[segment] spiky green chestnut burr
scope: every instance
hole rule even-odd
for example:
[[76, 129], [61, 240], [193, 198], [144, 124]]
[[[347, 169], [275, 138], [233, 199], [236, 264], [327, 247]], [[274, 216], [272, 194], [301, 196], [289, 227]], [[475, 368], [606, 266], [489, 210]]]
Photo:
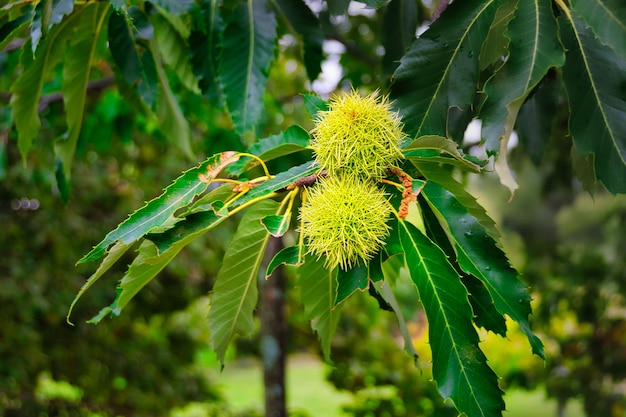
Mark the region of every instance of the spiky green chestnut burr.
[[315, 186], [311, 188], [300, 210], [302, 224], [300, 232], [307, 243], [309, 252], [319, 257], [326, 257], [326, 267], [331, 269], [338, 265], [345, 270], [358, 263], [359, 260], [367, 261], [379, 250], [389, 232], [389, 227], [386, 223], [391, 212], [390, 206], [384, 194], [373, 181], [359, 179], [352, 175], [321, 177]]
[[312, 131], [312, 145], [318, 165], [332, 175], [343, 172], [349, 172], [359, 177], [380, 178], [385, 175], [387, 168], [394, 166], [402, 156], [399, 145], [405, 136], [402, 131], [402, 124], [397, 113], [392, 112], [387, 97], [381, 97], [374, 94], [363, 97], [354, 89], [351, 94], [337, 95], [330, 99], [328, 110], [321, 112], [315, 122], [315, 126]]

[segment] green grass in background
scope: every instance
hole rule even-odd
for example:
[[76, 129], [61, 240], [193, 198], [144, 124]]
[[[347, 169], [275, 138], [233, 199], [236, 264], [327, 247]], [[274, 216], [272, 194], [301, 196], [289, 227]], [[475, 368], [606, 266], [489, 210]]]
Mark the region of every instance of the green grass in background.
[[[342, 412], [342, 405], [349, 404], [352, 400], [352, 394], [337, 391], [325, 379], [326, 365], [315, 358], [304, 356], [296, 356], [289, 359], [287, 371], [287, 392], [288, 408], [293, 411], [298, 410], [303, 410], [313, 417], [348, 417], [349, 415]], [[258, 363], [248, 363], [244, 365], [230, 362], [218, 378], [219, 382], [226, 398], [233, 410], [254, 409], [263, 410], [262, 372]], [[545, 398], [543, 391], [533, 391], [509, 390], [504, 397], [508, 408], [503, 417], [556, 417], [556, 402]], [[584, 417], [580, 403], [569, 402], [564, 417]]]

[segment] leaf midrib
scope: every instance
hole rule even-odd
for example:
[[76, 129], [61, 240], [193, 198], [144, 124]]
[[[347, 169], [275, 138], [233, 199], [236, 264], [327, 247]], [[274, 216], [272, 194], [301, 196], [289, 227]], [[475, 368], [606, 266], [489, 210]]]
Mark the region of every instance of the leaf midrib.
[[[619, 146], [608, 119], [597, 88], [596, 83], [592, 75], [592, 72], [589, 64], [589, 60], [586, 53], [575, 22], [574, 23], [574, 18], [569, 12], [567, 15], [570, 21], [574, 35], [578, 44], [580, 52], [594, 97], [596, 99], [597, 107], [599, 110], [605, 125], [607, 127], [607, 131], [614, 149], [618, 150]], [[622, 162], [626, 163], [625, 157], [618, 151], [617, 154]]]
[[425, 112], [423, 117], [417, 130], [420, 133], [427, 119], [443, 85], [444, 85], [450, 71], [452, 64], [458, 55], [458, 53], [460, 46], [466, 39], [470, 30], [475, 24], [478, 19], [493, 2], [495, 0], [490, 0], [484, 4], [480, 12], [476, 14], [461, 37], [459, 43], [458, 41], [451, 57], [446, 66], [440, 84], [439, 82]]
[[[461, 359], [461, 356], [454, 341], [455, 340], [450, 330], [452, 327], [444, 309], [440, 309], [440, 313], [443, 317], [445, 322], [445, 326], [452, 344], [453, 349], [459, 365], [461, 369], [461, 374], [463, 374], [467, 386], [471, 393], [471, 397], [483, 416], [485, 415], [483, 409], [477, 399], [473, 386], [470, 382], [470, 378], [467, 374], [465, 367]], [[415, 251], [420, 260], [420, 264], [424, 266], [422, 270], [425, 271], [426, 275], [435, 295], [437, 301], [440, 306], [444, 304], [439, 296], [439, 292], [432, 279], [429, 271], [425, 266], [426, 265], [420, 251], [416, 249]], [[419, 247], [417, 243], [413, 238], [413, 237], [406, 226], [405, 221], [399, 221], [399, 222], [405, 230], [405, 232], [410, 239], [415, 248]]]

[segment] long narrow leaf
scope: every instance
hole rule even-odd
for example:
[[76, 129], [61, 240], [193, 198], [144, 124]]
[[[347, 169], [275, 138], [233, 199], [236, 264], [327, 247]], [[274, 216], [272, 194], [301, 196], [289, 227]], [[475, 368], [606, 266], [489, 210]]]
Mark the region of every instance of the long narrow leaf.
[[503, 393], [498, 386], [498, 378], [488, 365], [485, 357], [478, 345], [479, 339], [472, 322], [472, 310], [468, 299], [467, 292], [454, 268], [450, 264], [445, 254], [413, 225], [402, 220], [399, 224], [399, 233], [410, 275], [417, 288], [428, 319], [429, 327], [429, 337], [433, 358], [433, 375], [441, 395], [452, 400], [459, 411], [470, 417], [488, 417], [501, 416], [504, 409]]
[[599, 42], [580, 17], [572, 10], [569, 14], [570, 20], [560, 16], [559, 21], [563, 43], [567, 49], [566, 62], [563, 68], [563, 77], [570, 107], [569, 129], [577, 149], [583, 153], [594, 153], [594, 165], [597, 177], [611, 193], [626, 193], [626, 116], [626, 100], [624, 100], [624, 87], [626, 83], [626, 58]]
[[586, 22], [592, 29], [601, 42], [613, 49], [617, 53], [626, 56], [626, 5], [623, 1], [617, 0], [571, 0], [572, 7]]
[[223, 93], [237, 132], [244, 133], [254, 129], [260, 117], [263, 105], [263, 97], [268, 78], [269, 68], [274, 58], [276, 39], [276, 19], [273, 13], [268, 11], [266, 0], [248, 0], [238, 5], [224, 33], [222, 60], [220, 73]]
[[61, 61], [66, 50], [67, 45], [73, 34], [76, 23], [80, 14], [74, 13], [53, 28], [43, 42], [37, 49], [35, 58], [30, 50], [30, 39], [22, 50], [21, 63], [23, 70], [11, 89], [12, 95], [11, 99], [12, 113], [18, 134], [18, 147], [24, 161], [32, 145], [32, 141], [38, 134], [41, 124], [38, 112], [39, 101], [44, 82], [49, 71]]
[[[146, 239], [138, 249], [139, 254], [135, 259], [122, 279], [117, 289], [117, 296], [111, 305], [102, 309], [98, 314], [87, 322], [97, 324], [104, 318], [109, 315], [119, 316], [122, 310], [142, 288], [150, 282], [157, 274], [163, 270], [179, 252], [178, 250], [168, 252], [166, 256], [158, 256], [155, 245]], [[149, 260], [159, 259], [157, 262], [146, 262]], [[126, 246], [121, 243], [121, 247]]]
[[512, 40], [509, 47], [509, 55], [506, 62], [486, 84], [485, 91], [487, 97], [481, 112], [483, 138], [486, 142], [486, 149], [489, 154], [499, 154], [496, 170], [500, 176], [501, 182], [513, 192], [518, 187], [506, 162], [508, 144], [520, 108], [529, 94], [551, 67], [561, 67], [564, 62], [564, 53], [558, 37], [550, 0], [528, 0], [519, 2], [514, 18], [509, 24], [505, 35]]
[[76, 11], [80, 16], [75, 33], [69, 44], [65, 57], [63, 69], [63, 84], [62, 91], [68, 130], [64, 136], [55, 142], [55, 152], [63, 164], [63, 172], [66, 179], [70, 179], [72, 162], [82, 125], [86, 99], [87, 87], [99, 35], [104, 26], [110, 6], [104, 3], [87, 3], [80, 11]]
[[318, 260], [313, 256], [307, 254], [303, 265], [299, 267], [299, 283], [301, 291], [300, 299], [304, 307], [304, 311], [305, 317], [311, 321], [311, 327], [317, 334], [319, 338], [323, 354], [326, 360], [330, 362], [330, 354], [331, 340], [337, 326], [339, 318], [339, 307], [335, 307], [334, 303], [337, 291], [336, 269], [332, 270], [327, 270], [324, 266], [323, 260]]
[[75, 305], [85, 292], [116, 263], [123, 254], [129, 249], [132, 244], [126, 244], [120, 241], [118, 241], [110, 250], [105, 259], [101, 263], [97, 270], [94, 272], [80, 289], [78, 294], [75, 297], [71, 304], [67, 314], [67, 320], [69, 324], [71, 314]]
[[458, 263], [465, 272], [472, 275], [481, 280], [488, 290], [497, 310], [517, 322], [526, 335], [534, 353], [545, 359], [544, 347], [538, 337], [532, 332], [528, 318], [531, 313], [530, 296], [527, 288], [518, 278], [518, 273], [511, 267], [505, 254], [496, 246], [495, 242], [486, 232], [475, 217], [471, 215], [463, 205], [446, 189], [434, 183], [427, 183], [422, 192], [440, 219], [444, 219], [450, 232], [457, 255]]
[[258, 203], [247, 211], [243, 218], [227, 249], [213, 289], [209, 314], [209, 328], [211, 336], [211, 343], [219, 360], [223, 363], [226, 350], [230, 341], [237, 334], [243, 337], [249, 336], [254, 331], [253, 313], [258, 297], [257, 281], [258, 273], [270, 235], [260, 222], [262, 218], [276, 212], [279, 203], [269, 200]]
[[453, 2], [439, 18], [413, 43], [408, 51], [401, 59], [400, 65], [394, 74], [395, 81], [392, 87], [392, 94], [409, 134], [416, 138], [428, 134], [446, 136], [447, 117], [449, 108], [454, 106], [466, 110], [473, 104], [476, 87], [479, 77], [479, 58], [482, 47], [497, 9], [504, 0], [488, 0], [480, 2], [469, 2], [463, 1]]

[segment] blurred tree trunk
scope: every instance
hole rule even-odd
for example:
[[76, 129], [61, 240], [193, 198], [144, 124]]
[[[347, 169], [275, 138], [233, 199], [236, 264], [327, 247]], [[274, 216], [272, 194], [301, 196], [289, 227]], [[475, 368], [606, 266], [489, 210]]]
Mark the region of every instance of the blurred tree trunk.
[[[285, 279], [283, 268], [276, 269], [270, 278], [265, 280], [265, 267], [259, 271], [260, 306], [259, 313], [261, 324], [260, 334], [261, 352], [263, 362], [265, 399], [265, 417], [286, 417], [285, 372], [287, 337], [287, 325], [284, 306], [285, 298]], [[282, 240], [272, 238], [267, 247], [264, 264], [265, 266], [282, 247]]]

